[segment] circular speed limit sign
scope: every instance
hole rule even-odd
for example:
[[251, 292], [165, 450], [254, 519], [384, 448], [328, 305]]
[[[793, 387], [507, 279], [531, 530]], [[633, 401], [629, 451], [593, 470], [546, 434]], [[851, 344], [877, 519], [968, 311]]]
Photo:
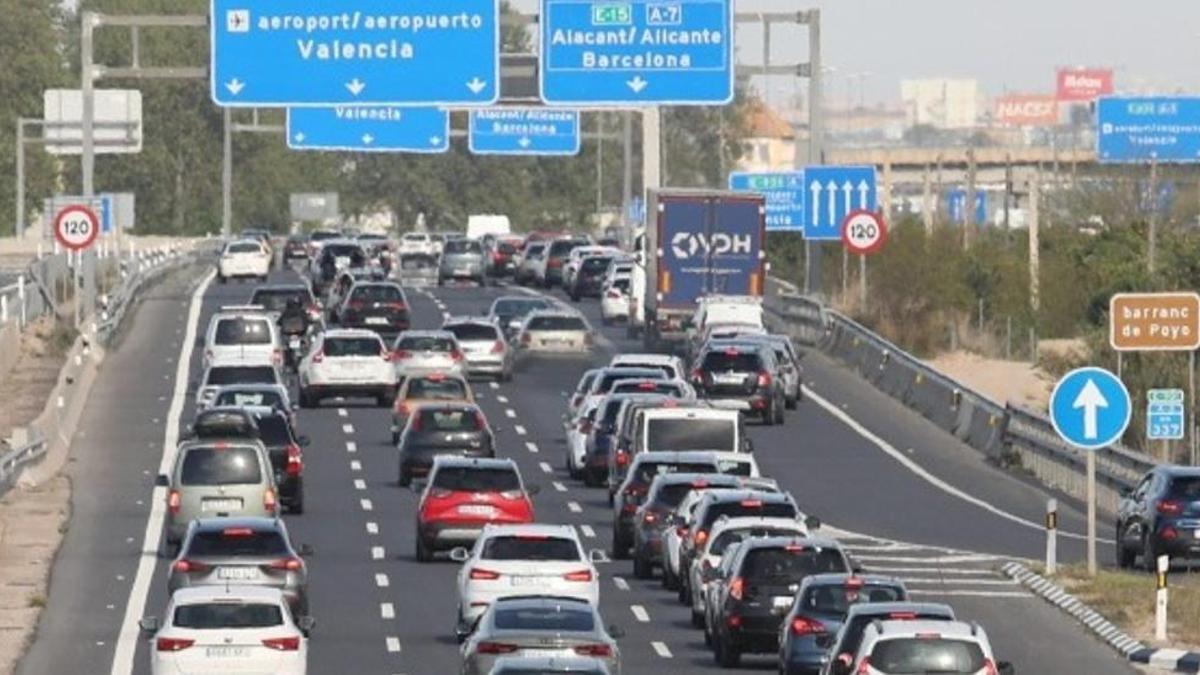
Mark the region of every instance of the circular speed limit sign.
[[90, 247], [98, 236], [100, 227], [99, 220], [95, 213], [88, 207], [80, 205], [72, 205], [64, 208], [57, 213], [54, 222], [54, 235], [58, 242], [66, 249], [77, 251]]
[[849, 252], [861, 255], [871, 254], [879, 250], [884, 244], [887, 234], [886, 227], [881, 217], [876, 213], [865, 210], [854, 210], [847, 215], [842, 224], [842, 238], [844, 245]]

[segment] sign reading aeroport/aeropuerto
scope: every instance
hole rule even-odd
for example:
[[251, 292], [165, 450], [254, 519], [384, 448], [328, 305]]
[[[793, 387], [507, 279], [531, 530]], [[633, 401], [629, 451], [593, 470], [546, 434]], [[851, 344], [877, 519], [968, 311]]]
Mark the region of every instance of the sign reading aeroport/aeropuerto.
[[317, 106], [351, 104], [440, 105], [471, 106], [490, 105], [499, 99], [499, 3], [494, 0], [438, 0], [434, 2], [398, 2], [394, 0], [212, 0], [211, 94], [214, 101], [221, 106]]
[[547, 104], [602, 106], [674, 104], [725, 104], [733, 99], [733, 15], [730, 0], [541, 0], [541, 96]]

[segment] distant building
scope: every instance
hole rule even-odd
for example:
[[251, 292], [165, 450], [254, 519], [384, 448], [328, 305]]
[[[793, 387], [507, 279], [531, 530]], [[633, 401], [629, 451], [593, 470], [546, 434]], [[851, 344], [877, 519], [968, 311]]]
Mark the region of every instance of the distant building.
[[761, 102], [756, 102], [749, 116], [749, 133], [744, 142], [745, 149], [737, 164], [737, 171], [775, 171], [793, 169], [796, 164], [796, 130], [774, 110]]
[[977, 80], [969, 79], [927, 78], [901, 81], [901, 97], [905, 107], [908, 127], [926, 125], [941, 129], [965, 129], [975, 127], [984, 108], [982, 94]]

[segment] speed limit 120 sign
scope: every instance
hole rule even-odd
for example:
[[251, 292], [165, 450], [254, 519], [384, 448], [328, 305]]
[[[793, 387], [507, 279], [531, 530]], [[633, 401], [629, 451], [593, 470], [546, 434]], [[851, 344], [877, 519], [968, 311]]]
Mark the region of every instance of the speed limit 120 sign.
[[842, 224], [842, 239], [845, 247], [851, 253], [864, 255], [876, 252], [883, 246], [887, 235], [886, 227], [881, 217], [876, 213], [866, 210], [854, 210], [847, 215]]
[[71, 205], [65, 207], [58, 212], [54, 221], [54, 235], [58, 242], [65, 248], [76, 251], [82, 250], [91, 246], [99, 234], [100, 224], [97, 215], [88, 207], [81, 205]]

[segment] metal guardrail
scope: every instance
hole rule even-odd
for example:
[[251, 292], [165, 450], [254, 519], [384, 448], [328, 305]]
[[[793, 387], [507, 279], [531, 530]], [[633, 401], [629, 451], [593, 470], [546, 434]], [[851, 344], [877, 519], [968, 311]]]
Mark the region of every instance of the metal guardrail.
[[41, 460], [47, 452], [49, 445], [46, 438], [40, 434], [36, 434], [23, 444], [10, 450], [0, 457], [0, 495], [6, 493], [13, 485], [21, 469], [28, 465]]
[[[851, 368], [870, 383], [1002, 466], [1022, 468], [1049, 486], [1081, 499], [1085, 496], [1085, 453], [1061, 441], [1046, 416], [1019, 406], [1001, 404], [934, 369], [876, 333], [814, 299], [797, 293], [795, 287], [778, 280], [769, 280], [764, 306], [797, 342], [818, 349]], [[1146, 472], [1156, 465], [1152, 458], [1120, 445], [1096, 450], [1100, 506], [1114, 512], [1121, 490], [1132, 489]]]

